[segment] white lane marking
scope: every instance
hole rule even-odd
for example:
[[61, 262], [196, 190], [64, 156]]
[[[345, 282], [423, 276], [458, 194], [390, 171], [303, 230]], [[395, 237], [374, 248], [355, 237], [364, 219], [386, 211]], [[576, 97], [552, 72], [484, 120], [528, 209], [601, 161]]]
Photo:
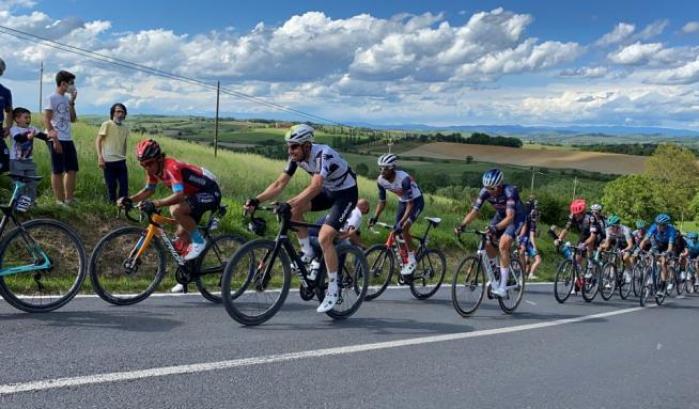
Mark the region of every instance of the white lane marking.
[[452, 341], [552, 327], [619, 315], [642, 310], [642, 306], [579, 317], [527, 324], [501, 328], [414, 338], [399, 340], [288, 353], [213, 362], [162, 367], [141, 370], [107, 373], [82, 376], [51, 379], [0, 385], [0, 396], [24, 392], [39, 391], [61, 388], [136, 380], [167, 376], [197, 373], [265, 364], [349, 354], [394, 348]]
[[525, 300], [525, 303], [535, 306], [538, 305], [534, 302], [529, 300]]

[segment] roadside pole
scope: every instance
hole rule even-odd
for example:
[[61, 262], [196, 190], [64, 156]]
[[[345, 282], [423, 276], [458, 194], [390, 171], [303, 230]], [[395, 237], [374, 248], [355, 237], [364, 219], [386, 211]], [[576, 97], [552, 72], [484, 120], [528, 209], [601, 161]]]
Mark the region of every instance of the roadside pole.
[[216, 108], [215, 125], [214, 144], [214, 157], [217, 157], [218, 140], [219, 126], [219, 120], [220, 86], [220, 81], [217, 81], [217, 85]]

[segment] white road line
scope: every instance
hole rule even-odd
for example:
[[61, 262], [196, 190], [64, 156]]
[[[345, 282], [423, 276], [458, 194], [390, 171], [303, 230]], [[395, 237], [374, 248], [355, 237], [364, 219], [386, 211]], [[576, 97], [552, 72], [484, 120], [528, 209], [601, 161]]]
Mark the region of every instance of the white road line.
[[204, 363], [162, 367], [140, 370], [99, 374], [84, 376], [50, 379], [18, 383], [0, 385], [0, 396], [24, 392], [41, 391], [60, 388], [128, 381], [176, 375], [197, 373], [297, 360], [341, 355], [387, 349], [452, 341], [552, 327], [619, 315], [642, 310], [642, 306], [579, 317], [527, 324], [501, 328], [414, 338], [392, 341], [330, 348], [272, 355]]

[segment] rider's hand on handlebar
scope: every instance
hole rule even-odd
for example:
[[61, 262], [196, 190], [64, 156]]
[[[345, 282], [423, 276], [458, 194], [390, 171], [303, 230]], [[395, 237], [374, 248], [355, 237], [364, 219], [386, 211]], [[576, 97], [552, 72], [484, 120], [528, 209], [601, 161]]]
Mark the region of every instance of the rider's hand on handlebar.
[[455, 227], [453, 231], [456, 236], [457, 234], [457, 236], [464, 232], [465, 227], [461, 225], [457, 225], [459, 226]]
[[245, 214], [247, 214], [254, 210], [259, 204], [260, 203], [258, 199], [256, 198], [248, 198], [245, 203], [244, 206], [244, 210]]
[[123, 208], [128, 208], [133, 206], [133, 202], [130, 197], [126, 196], [119, 198], [116, 203], [118, 207]]
[[146, 213], [150, 214], [155, 212], [156, 211], [156, 207], [152, 201], [145, 200], [140, 202], [138, 206], [140, 210]]
[[368, 225], [371, 229], [371, 227], [375, 226], [378, 221], [378, 218], [376, 217], [371, 217], [368, 222]]
[[397, 234], [403, 233], [402, 232], [403, 229], [401, 224], [400, 223], [396, 223], [393, 227], [393, 232]]
[[559, 247], [561, 243], [561, 240], [557, 238], [558, 239], [555, 239], [553, 243], [554, 245], [554, 247]]
[[498, 231], [495, 225], [488, 225], [486, 229], [487, 233], [491, 235], [496, 235]]

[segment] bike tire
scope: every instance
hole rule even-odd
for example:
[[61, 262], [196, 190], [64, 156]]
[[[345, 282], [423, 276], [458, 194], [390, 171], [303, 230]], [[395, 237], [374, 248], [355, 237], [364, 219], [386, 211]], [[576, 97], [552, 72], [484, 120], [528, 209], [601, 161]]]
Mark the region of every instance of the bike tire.
[[[625, 265], [617, 278], [618, 283], [619, 295], [622, 300], [627, 300], [632, 290], [633, 282], [633, 277], [632, 273], [628, 273], [628, 269]], [[626, 277], [631, 274], [631, 278], [629, 282], [626, 282]]]
[[[139, 260], [139, 265], [135, 272], [128, 272], [124, 266], [130, 252], [134, 247], [139, 239], [147, 233], [145, 228], [134, 226], [125, 226], [112, 231], [99, 240], [90, 256], [89, 271], [93, 289], [100, 298], [109, 303], [121, 306], [136, 304], [148, 298], [158, 287], [166, 273], [167, 254], [160, 238], [154, 236], [151, 241], [149, 247]], [[148, 266], [143, 269], [144, 259]], [[141, 269], [147, 270], [141, 275]]]
[[[275, 250], [275, 241], [264, 239], [256, 239], [248, 242], [242, 246], [227, 263], [223, 274], [221, 294], [225, 308], [230, 317], [242, 325], [249, 326], [260, 325], [273, 317], [283, 305], [288, 294], [291, 280], [290, 265], [289, 257], [281, 247], [273, 258], [267, 260], [267, 264], [272, 263], [272, 268], [280, 269], [271, 273], [282, 277], [267, 276], [267, 280], [258, 281], [262, 278], [257, 275], [266, 257], [273, 257], [269, 253]], [[257, 296], [270, 299], [269, 305], [259, 308], [254, 308], [255, 301]], [[269, 288], [271, 282], [273, 288]]]
[[[325, 314], [336, 320], [344, 320], [356, 313], [364, 300], [369, 286], [369, 267], [364, 252], [359, 248], [350, 244], [339, 244], [336, 248], [338, 259], [338, 278], [340, 282], [339, 302], [329, 311]], [[327, 289], [327, 284], [322, 287]]]
[[592, 275], [589, 279], [583, 277], [583, 282], [582, 295], [583, 299], [587, 302], [592, 302], [598, 293], [600, 288], [601, 274], [599, 266], [594, 265]]
[[574, 271], [573, 263], [569, 260], [563, 260], [559, 265], [556, 274], [554, 284], [554, 296], [557, 301], [562, 304], [569, 298], [574, 287], [576, 275]]
[[197, 269], [198, 273], [194, 281], [197, 288], [204, 298], [214, 303], [221, 303], [221, 284], [223, 272], [227, 262], [246, 241], [243, 237], [231, 234], [217, 235], [207, 243], [207, 245], [198, 259]]
[[0, 267], [5, 268], [14, 265], [28, 266], [35, 263], [25, 240], [30, 240], [38, 244], [51, 263], [50, 268], [0, 277], [0, 295], [11, 305], [20, 310], [31, 313], [41, 313], [53, 311], [65, 305], [77, 295], [86, 276], [86, 253], [79, 235], [69, 226], [59, 221], [51, 219], [35, 219], [26, 222], [7, 233], [0, 243]]
[[366, 302], [376, 299], [384, 292], [391, 281], [395, 267], [395, 258], [393, 252], [383, 244], [377, 244], [370, 247], [365, 251], [365, 255], [369, 268], [369, 287], [365, 297]]
[[[498, 297], [498, 302], [502, 311], [508, 314], [513, 314], [521, 302], [525, 291], [526, 278], [523, 271], [520, 261], [516, 259], [512, 259], [510, 265], [510, 272], [507, 284], [508, 287], [515, 286], [512, 290], [507, 290], [507, 297]], [[510, 296], [512, 291], [514, 293], [513, 297]]]
[[[453, 277], [451, 290], [452, 304], [459, 315], [463, 317], [468, 317], [476, 311], [482, 302], [486, 290], [485, 275], [482, 266], [478, 257], [474, 256], [466, 256], [460, 263]], [[458, 289], [463, 284], [463, 295]], [[472, 298], [474, 301], [468, 301], [467, 298]]]
[[424, 300], [428, 299], [437, 293], [444, 279], [446, 271], [446, 257], [440, 250], [434, 249], [425, 249], [417, 261], [417, 267], [410, 283], [410, 289], [413, 296], [420, 300]]
[[616, 290], [617, 282], [617, 270], [616, 266], [611, 263], [605, 263], [602, 268], [600, 278], [601, 276], [601, 281], [599, 285], [600, 289], [599, 290], [601, 297], [606, 301], [610, 300]]

